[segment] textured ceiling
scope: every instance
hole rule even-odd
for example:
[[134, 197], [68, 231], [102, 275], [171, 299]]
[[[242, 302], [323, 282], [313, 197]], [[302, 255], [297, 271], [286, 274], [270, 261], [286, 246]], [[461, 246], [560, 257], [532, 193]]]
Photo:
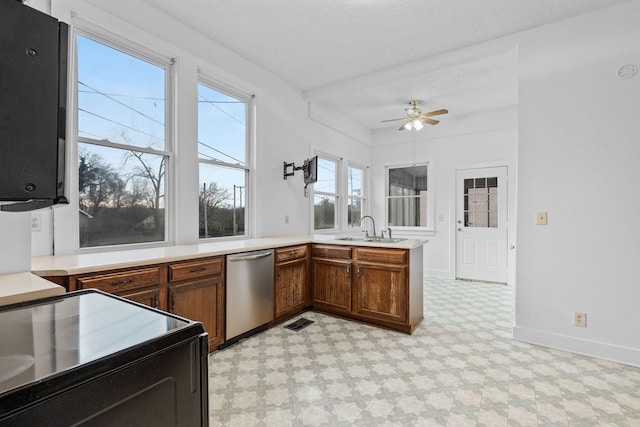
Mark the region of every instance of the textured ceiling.
[[[398, 70], [404, 65], [555, 21], [622, 3], [627, 0], [309, 0], [142, 0], [280, 77], [306, 94], [322, 93], [315, 97], [355, 118], [371, 129], [380, 128], [379, 118], [387, 118], [411, 98], [423, 99], [426, 108], [447, 108], [451, 111], [463, 112], [515, 104], [517, 100], [517, 52], [513, 50], [495, 53], [484, 59], [473, 58], [469, 64], [457, 64], [447, 69], [432, 70], [349, 90], [339, 89], [342, 82], [355, 80], [385, 70]], [[117, 15], [122, 15], [123, 11], [105, 1], [88, 0]]]

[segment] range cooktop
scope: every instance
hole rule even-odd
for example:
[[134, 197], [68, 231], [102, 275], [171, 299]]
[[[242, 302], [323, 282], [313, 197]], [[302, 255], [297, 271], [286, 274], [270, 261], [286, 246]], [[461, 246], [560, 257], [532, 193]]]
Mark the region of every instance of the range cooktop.
[[0, 309], [0, 395], [14, 389], [101, 359], [188, 326], [191, 322], [96, 291], [68, 295]]

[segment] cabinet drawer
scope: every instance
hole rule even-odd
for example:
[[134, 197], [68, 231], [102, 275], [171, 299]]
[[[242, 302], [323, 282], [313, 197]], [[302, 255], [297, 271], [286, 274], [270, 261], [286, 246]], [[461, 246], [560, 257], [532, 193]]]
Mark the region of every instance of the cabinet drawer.
[[356, 256], [357, 260], [390, 263], [406, 264], [407, 260], [407, 250], [387, 249], [361, 248], [356, 248]]
[[172, 282], [212, 275], [222, 273], [223, 269], [223, 257], [217, 257], [217, 258], [172, 264], [169, 265], [169, 281]]
[[333, 258], [351, 258], [352, 251], [351, 247], [345, 247], [333, 245], [314, 245], [312, 248], [312, 254], [314, 257]]
[[275, 249], [275, 259], [276, 263], [281, 262], [286, 262], [288, 261], [306, 257], [307, 249], [306, 245], [285, 248]]
[[113, 293], [117, 293], [126, 290], [141, 288], [147, 286], [159, 284], [159, 266], [141, 269], [108, 274], [97, 276], [85, 277], [77, 279], [77, 285], [78, 289], [83, 289], [94, 288]]

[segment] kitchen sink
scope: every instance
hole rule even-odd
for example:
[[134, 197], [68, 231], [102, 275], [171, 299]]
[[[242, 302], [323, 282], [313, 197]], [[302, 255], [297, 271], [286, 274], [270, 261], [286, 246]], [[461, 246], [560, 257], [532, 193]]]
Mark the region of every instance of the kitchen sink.
[[407, 240], [403, 238], [393, 238], [371, 237], [360, 237], [348, 236], [346, 237], [338, 238], [335, 240], [348, 241], [361, 241], [366, 242], [387, 243], [395, 243]]
[[407, 240], [408, 239], [400, 238], [390, 238], [374, 237], [370, 237], [368, 238], [364, 238], [363, 240], [367, 242], [371, 242], [390, 243], [396, 243], [398, 242]]

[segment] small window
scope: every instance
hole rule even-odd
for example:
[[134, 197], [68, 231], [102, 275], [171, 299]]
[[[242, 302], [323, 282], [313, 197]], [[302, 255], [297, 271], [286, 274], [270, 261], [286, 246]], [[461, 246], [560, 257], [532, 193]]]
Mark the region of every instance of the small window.
[[360, 220], [364, 214], [365, 194], [364, 184], [365, 176], [365, 168], [350, 165], [347, 169], [347, 221], [348, 227], [360, 227]]
[[489, 178], [470, 178], [464, 180], [464, 227], [494, 228], [498, 228], [498, 181], [497, 177], [491, 177]]
[[337, 208], [338, 196], [337, 191], [338, 185], [337, 181], [338, 161], [330, 158], [318, 156], [318, 179], [314, 186], [314, 230], [320, 230], [335, 229], [339, 226], [336, 221], [337, 217]]
[[389, 226], [420, 227], [427, 227], [429, 221], [428, 214], [428, 165], [406, 167], [388, 168], [387, 221]]
[[119, 49], [111, 47], [79, 34], [77, 38], [77, 70], [79, 182], [79, 235], [81, 248], [102, 246], [165, 241], [167, 220], [165, 179], [169, 158], [166, 139], [166, 84], [170, 63], [153, 63]]
[[233, 96], [213, 88], [212, 85], [201, 83], [198, 87], [198, 144], [199, 166], [199, 238], [204, 238], [236, 236], [248, 234], [247, 223], [248, 211], [247, 207], [249, 175], [250, 171], [247, 165], [247, 140], [248, 104], [250, 97]]

